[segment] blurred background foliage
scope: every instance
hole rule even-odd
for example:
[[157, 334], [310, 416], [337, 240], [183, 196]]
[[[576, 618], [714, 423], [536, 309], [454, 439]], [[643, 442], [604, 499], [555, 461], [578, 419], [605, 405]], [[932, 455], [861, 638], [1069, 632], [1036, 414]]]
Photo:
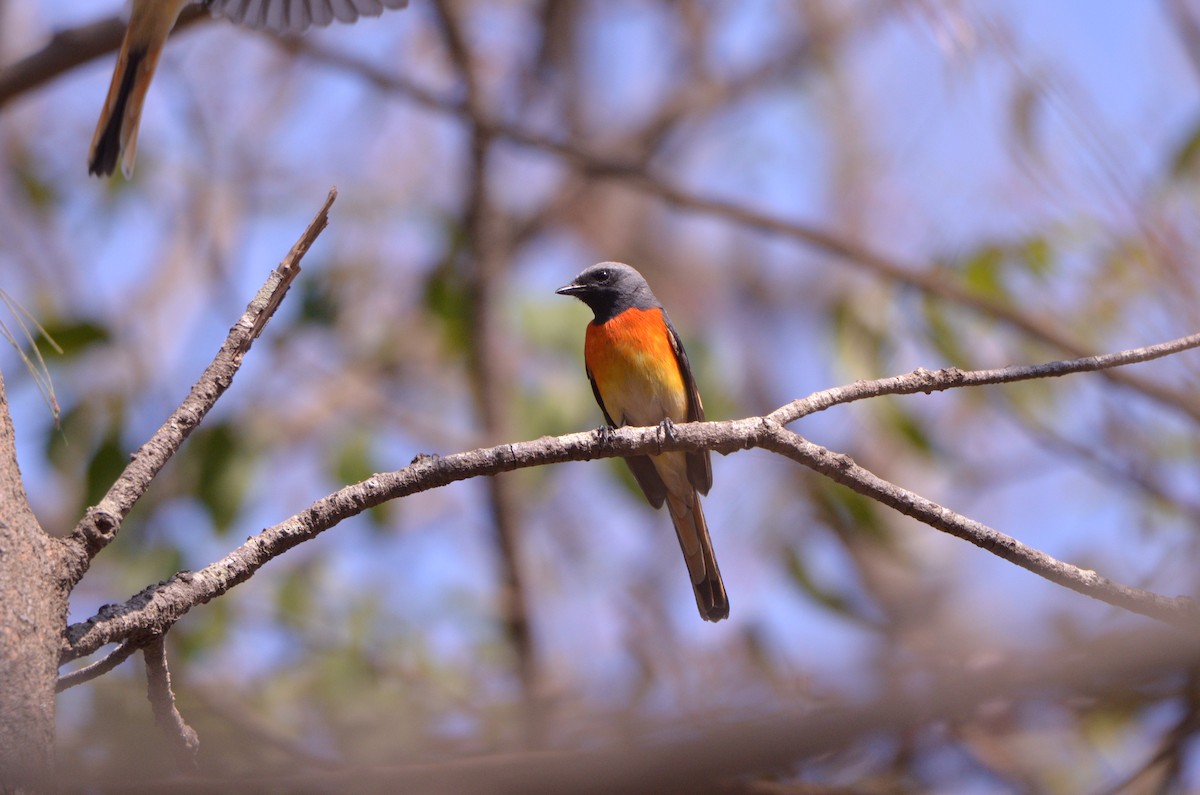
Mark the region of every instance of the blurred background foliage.
[[[582, 370], [585, 307], [552, 294], [588, 263], [628, 261], [645, 274], [685, 339], [710, 419], [760, 415], [813, 390], [925, 366], [996, 367], [1147, 345], [1198, 329], [1200, 9], [1187, 2], [656, 0], [415, 0], [409, 10], [287, 41], [207, 20], [173, 36], [148, 99], [133, 182], [88, 180], [84, 155], [111, 71], [108, 55], [0, 106], [0, 286], [48, 329], [63, 353], [45, 351], [62, 417], [56, 419], [13, 350], [1, 352], [30, 497], [45, 528], [65, 534], [180, 399], [333, 184], [341, 197], [298, 282], [225, 398], [164, 472], [73, 597], [72, 621], [183, 569], [197, 569], [340, 485], [406, 465], [414, 456], [591, 428], [602, 422]], [[168, 636], [182, 712], [200, 732], [204, 770], [260, 773], [596, 743], [603, 725], [650, 725], [865, 698], [922, 671], [944, 670], [1138, 623], [907, 519], [760, 450], [715, 459], [715, 486], [705, 505], [733, 605], [730, 621], [709, 626], [698, 619], [667, 516], [650, 511], [619, 463], [572, 464], [460, 484], [377, 508], [272, 562], [248, 583], [188, 615]], [[1134, 368], [1135, 385], [1093, 375], [1016, 386], [870, 401], [808, 417], [795, 428], [897, 483], [1074, 563], [1164, 594], [1195, 593], [1200, 497], [1197, 474], [1200, 368], [1193, 354]], [[1200, 786], [1190, 733], [1170, 731], [1189, 708], [1186, 679], [1096, 702], [1044, 700], [928, 736], [877, 741], [787, 771], [787, 777], [868, 791], [1082, 791], [1114, 786], [1171, 739], [1176, 787]], [[96, 781], [141, 764], [168, 774], [136, 661], [60, 697], [61, 765]], [[118, 10], [115, 3], [0, 2], [0, 64], [15, 62], [61, 30]], [[740, 211], [800, 227], [772, 231]]]

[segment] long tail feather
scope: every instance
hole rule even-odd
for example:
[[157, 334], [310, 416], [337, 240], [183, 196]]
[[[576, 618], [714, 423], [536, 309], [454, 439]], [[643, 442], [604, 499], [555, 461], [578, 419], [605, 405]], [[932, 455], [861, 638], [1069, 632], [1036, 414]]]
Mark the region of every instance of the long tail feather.
[[146, 95], [168, 36], [181, 10], [188, 0], [157, 0], [153, 3], [135, 1], [134, 7], [117, 60], [107, 96], [93, 137], [89, 153], [89, 174], [110, 176], [119, 160], [125, 178], [131, 178], [135, 161], [139, 126]]
[[[145, 50], [131, 50], [124, 45], [119, 54], [109, 91], [93, 137], [89, 155], [89, 174], [100, 176], [111, 175], [126, 146], [130, 136], [127, 122], [130, 118], [130, 100], [135, 94], [135, 86], [140, 66], [146, 55]], [[135, 128], [140, 118], [141, 108], [140, 103], [132, 111], [132, 123]], [[132, 170], [134, 155], [130, 149], [127, 156], [129, 163], [127, 178]], [[148, 85], [150, 75], [143, 81]], [[139, 93], [144, 97], [144, 90]]]
[[727, 618], [729, 614], [728, 598], [715, 557], [709, 532], [698, 495], [693, 492], [688, 500], [668, 493], [667, 504], [688, 569], [700, 614], [705, 620], [715, 622]]

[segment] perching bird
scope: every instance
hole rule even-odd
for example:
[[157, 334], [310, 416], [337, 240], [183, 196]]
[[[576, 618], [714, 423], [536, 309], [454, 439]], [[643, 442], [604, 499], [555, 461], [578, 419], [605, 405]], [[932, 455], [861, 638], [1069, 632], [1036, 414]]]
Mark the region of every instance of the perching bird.
[[[556, 293], [577, 297], [592, 309], [595, 319], [587, 326], [585, 341], [585, 366], [596, 399], [609, 426], [650, 426], [666, 422], [702, 421], [705, 413], [682, 341], [663, 308], [640, 273], [628, 265], [604, 261], [585, 270]], [[708, 492], [712, 482], [710, 455], [706, 452], [671, 452], [625, 459], [644, 494], [655, 509], [666, 503], [684, 554], [700, 614], [706, 620], [715, 622], [728, 617], [729, 605], [698, 494]]]
[[92, 141], [89, 154], [89, 174], [102, 176], [111, 175], [119, 159], [124, 177], [130, 178], [134, 168], [139, 123], [146, 94], [167, 38], [184, 7], [194, 2], [203, 5], [214, 13], [253, 28], [266, 28], [285, 34], [299, 34], [312, 25], [324, 26], [334, 21], [353, 22], [361, 16], [377, 16], [385, 9], [404, 8], [409, 0], [132, 0], [132, 10], [107, 96]]

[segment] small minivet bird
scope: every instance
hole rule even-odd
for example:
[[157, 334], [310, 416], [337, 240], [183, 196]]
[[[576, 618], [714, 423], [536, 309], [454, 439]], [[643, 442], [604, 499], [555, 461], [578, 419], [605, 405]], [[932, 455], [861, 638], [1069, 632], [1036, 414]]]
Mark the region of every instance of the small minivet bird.
[[385, 9], [404, 8], [409, 0], [133, 0], [130, 18], [117, 60], [109, 90], [93, 137], [89, 153], [89, 174], [103, 176], [112, 174], [119, 159], [124, 177], [131, 178], [134, 167], [139, 124], [145, 97], [167, 38], [184, 7], [192, 3], [203, 5], [212, 12], [252, 28], [265, 28], [287, 34], [299, 34], [311, 25], [324, 26], [335, 20], [350, 23], [362, 16], [378, 16]]
[[[703, 407], [685, 350], [671, 321], [641, 274], [629, 265], [605, 261], [588, 268], [556, 293], [580, 298], [594, 313], [594, 319], [587, 327], [585, 341], [585, 366], [596, 399], [609, 426], [652, 426], [661, 423], [703, 421]], [[706, 452], [676, 452], [624, 458], [652, 507], [659, 508], [666, 503], [685, 558], [701, 617], [714, 622], [728, 617], [729, 605], [698, 494], [708, 494], [712, 481], [710, 454]]]

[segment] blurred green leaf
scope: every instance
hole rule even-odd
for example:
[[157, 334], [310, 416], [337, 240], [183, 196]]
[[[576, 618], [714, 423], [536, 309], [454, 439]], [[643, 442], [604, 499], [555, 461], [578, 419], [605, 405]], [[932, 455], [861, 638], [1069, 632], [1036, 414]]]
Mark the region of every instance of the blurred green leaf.
[[719, 377], [721, 372], [720, 365], [713, 348], [704, 336], [695, 336], [685, 344], [688, 356], [701, 396], [707, 420], [729, 419], [738, 416], [739, 407], [730, 392], [726, 381]]
[[592, 316], [583, 304], [577, 301], [566, 301], [562, 296], [552, 295], [549, 299], [540, 297], [522, 302], [518, 315], [522, 334], [539, 347], [560, 354], [579, 357], [581, 369], [585, 329]]
[[785, 557], [786, 569], [793, 584], [814, 601], [835, 613], [857, 619], [857, 615], [849, 601], [839, 594], [820, 585], [813, 577], [803, 557], [796, 549], [790, 547], [785, 549]]
[[91, 506], [98, 503], [124, 469], [128, 461], [128, 453], [120, 443], [119, 432], [114, 428], [107, 435], [92, 455], [88, 465], [85, 480], [84, 506]]
[[425, 284], [424, 299], [425, 305], [436, 318], [441, 321], [447, 343], [457, 353], [464, 354], [469, 350], [470, 334], [470, 304], [466, 287], [462, 277], [453, 266], [452, 260], [446, 259], [430, 272]]
[[45, 439], [45, 454], [59, 474], [67, 475], [72, 473], [76, 464], [92, 437], [93, 413], [87, 410], [86, 404], [80, 403], [70, 408], [61, 415], [58, 428], [47, 425]]
[[987, 244], [970, 256], [961, 267], [962, 278], [965, 286], [975, 293], [989, 298], [1008, 299], [1009, 295], [1001, 277], [1006, 258], [1004, 250], [997, 245]]
[[1101, 703], [1082, 713], [1080, 727], [1084, 736], [1098, 748], [1112, 748], [1125, 739], [1133, 721], [1137, 719], [1141, 710], [1137, 698], [1130, 694], [1120, 693], [1112, 693]]
[[1054, 269], [1055, 261], [1053, 248], [1046, 238], [1041, 236], [1032, 236], [1023, 243], [1020, 250], [1020, 258], [1030, 273], [1036, 276], [1042, 277], [1050, 275]]
[[926, 296], [922, 302], [923, 312], [928, 329], [928, 339], [944, 358], [947, 364], [970, 370], [970, 359], [960, 343], [961, 334], [952, 325], [945, 308], [939, 300]]
[[927, 433], [919, 420], [912, 414], [908, 412], [895, 400], [876, 401], [880, 417], [885, 425], [909, 443], [912, 448], [924, 454], [928, 454], [934, 451], [933, 441]]
[[253, 464], [249, 449], [244, 445], [240, 431], [230, 422], [210, 422], [193, 433], [184, 449], [189, 463], [194, 467], [196, 495], [205, 508], [218, 532], [227, 532], [240, 510], [247, 492]]
[[173, 654], [178, 654], [184, 661], [191, 661], [208, 651], [218, 647], [228, 636], [231, 623], [231, 599], [215, 599], [206, 605], [204, 611], [193, 611], [194, 616], [189, 616], [189, 620], [176, 625], [169, 636], [174, 644]]
[[869, 323], [861, 316], [859, 308], [850, 300], [837, 300], [832, 303], [829, 313], [830, 324], [842, 361], [846, 363], [852, 373], [858, 373], [862, 377], [874, 377], [884, 370], [883, 364], [889, 341], [879, 325]]
[[[116, 579], [120, 590], [128, 592], [145, 587], [146, 583], [160, 581], [178, 572], [184, 567], [182, 551], [170, 540], [148, 531], [153, 522], [144, 520], [145, 513], [140, 505], [122, 527], [122, 538], [134, 540], [131, 548], [123, 550], [125, 556], [121, 563]], [[121, 555], [120, 545], [114, 545], [114, 552]]]
[[346, 484], [356, 483], [368, 478], [377, 471], [372, 458], [369, 440], [362, 434], [356, 434], [346, 440], [334, 461], [334, 476], [339, 483]]
[[[356, 434], [350, 436], [341, 447], [333, 461], [332, 473], [338, 486], [357, 483], [367, 479], [382, 469], [374, 457], [370, 437], [364, 434]], [[391, 508], [394, 502], [386, 502], [367, 510], [364, 514], [377, 530], [390, 526]]]
[[455, 353], [465, 354], [469, 351], [472, 304], [461, 261], [468, 249], [467, 231], [459, 218], [446, 216], [442, 225], [445, 238], [445, 253], [426, 278], [423, 297], [426, 308], [442, 323], [445, 340]]
[[891, 535], [889, 529], [879, 516], [880, 504], [845, 487], [821, 478], [816, 487], [810, 491], [810, 496], [813, 501], [815, 511], [825, 524], [840, 530], [853, 532], [890, 547]]
[[19, 190], [25, 197], [29, 206], [40, 211], [49, 211], [60, 203], [61, 199], [52, 182], [39, 171], [39, 167], [44, 165], [38, 160], [32, 157], [27, 149], [20, 147], [9, 154], [10, 173], [15, 179], [15, 183]]
[[1200, 123], [1197, 123], [1170, 158], [1170, 175], [1175, 178], [1187, 177], [1195, 172], [1197, 159], [1200, 154]]
[[275, 594], [276, 612], [282, 624], [295, 628], [305, 626], [312, 620], [314, 571], [312, 565], [300, 565], [287, 572], [281, 579]]
[[338, 303], [331, 284], [332, 278], [330, 271], [316, 271], [312, 277], [300, 280], [300, 296], [298, 320], [303, 323], [320, 327], [332, 327], [338, 318]]
[[88, 321], [76, 322], [50, 322], [44, 325], [45, 334], [58, 345], [61, 350], [61, 358], [68, 359], [78, 355], [94, 345], [107, 342], [112, 338], [108, 328], [100, 324]]

